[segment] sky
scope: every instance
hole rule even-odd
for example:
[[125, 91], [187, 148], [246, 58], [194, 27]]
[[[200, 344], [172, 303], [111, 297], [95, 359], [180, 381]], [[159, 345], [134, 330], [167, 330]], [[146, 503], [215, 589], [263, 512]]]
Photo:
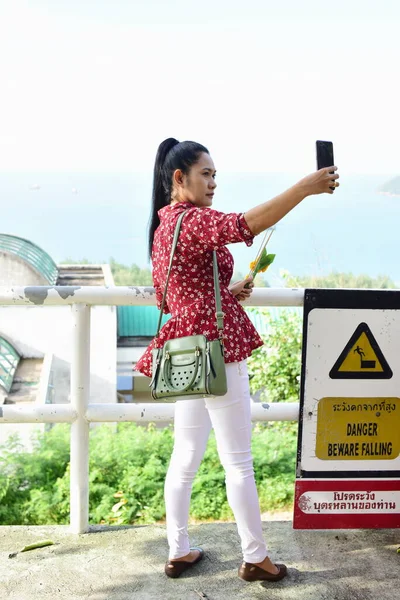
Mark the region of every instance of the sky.
[[315, 139], [333, 140], [336, 162], [343, 173], [400, 174], [400, 77], [400, 2], [396, 0], [337, 0], [331, 3], [318, 0], [169, 0], [30, 0], [0, 0], [0, 171], [151, 172], [158, 144], [167, 137], [199, 141], [208, 147], [218, 170], [229, 172], [273, 172], [308, 173], [315, 169]]

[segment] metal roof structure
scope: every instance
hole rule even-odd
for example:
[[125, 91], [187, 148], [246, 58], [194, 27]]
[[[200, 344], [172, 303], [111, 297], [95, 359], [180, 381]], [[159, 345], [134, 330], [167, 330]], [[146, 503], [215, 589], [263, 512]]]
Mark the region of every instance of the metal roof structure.
[[0, 250], [19, 257], [27, 263], [41, 275], [51, 285], [55, 285], [58, 277], [58, 269], [56, 264], [50, 256], [45, 251], [35, 244], [28, 240], [17, 236], [0, 233]]
[[[159, 310], [154, 306], [117, 306], [118, 337], [154, 337], [156, 333], [157, 325], [159, 317]], [[171, 315], [164, 314], [162, 321], [162, 325], [167, 322]]]
[[0, 338], [0, 385], [8, 392], [10, 392], [12, 385], [14, 376], [20, 360], [20, 356], [11, 344], [1, 337]]
[[[154, 306], [117, 306], [118, 334], [118, 338], [129, 337], [155, 337], [159, 314], [159, 310]], [[268, 321], [262, 314], [249, 310], [245, 309], [247, 314], [259, 333], [262, 335], [268, 333]], [[301, 314], [301, 308], [291, 307], [284, 307], [282, 308], [272, 307], [268, 309], [272, 319], [278, 318], [281, 310], [296, 312]], [[170, 318], [170, 315], [163, 315], [162, 325]]]

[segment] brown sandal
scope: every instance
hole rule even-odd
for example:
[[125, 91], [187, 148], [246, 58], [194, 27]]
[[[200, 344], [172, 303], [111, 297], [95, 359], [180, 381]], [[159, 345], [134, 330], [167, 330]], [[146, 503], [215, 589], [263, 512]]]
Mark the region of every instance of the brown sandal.
[[286, 565], [282, 564], [277, 564], [275, 565], [279, 570], [277, 574], [272, 574], [261, 568], [251, 563], [243, 562], [239, 568], [238, 573], [239, 577], [246, 581], [268, 581], [275, 582], [280, 580], [284, 578], [287, 574], [287, 569]]
[[183, 572], [197, 563], [202, 560], [204, 556], [204, 551], [200, 548], [194, 547], [190, 548], [190, 552], [195, 550], [199, 551], [199, 555], [193, 562], [187, 561], [182, 561], [172, 560], [168, 561], [165, 565], [165, 573], [168, 577], [175, 578], [179, 577]]

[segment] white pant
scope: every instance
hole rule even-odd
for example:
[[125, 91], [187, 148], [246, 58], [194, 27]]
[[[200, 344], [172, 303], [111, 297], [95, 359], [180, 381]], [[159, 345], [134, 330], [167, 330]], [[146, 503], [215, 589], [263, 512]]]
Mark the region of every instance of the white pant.
[[189, 507], [193, 480], [203, 457], [211, 428], [214, 428], [219, 456], [225, 471], [228, 502], [234, 514], [240, 536], [244, 561], [254, 563], [262, 562], [268, 554], [262, 531], [258, 497], [254, 478], [253, 461], [251, 453], [251, 416], [249, 384], [246, 361], [226, 364], [228, 391], [224, 396], [202, 399], [177, 401], [175, 409], [175, 438], [174, 447], [165, 483], [165, 494], [168, 544], [170, 548], [169, 559], [175, 559], [187, 555], [190, 550], [188, 527]]

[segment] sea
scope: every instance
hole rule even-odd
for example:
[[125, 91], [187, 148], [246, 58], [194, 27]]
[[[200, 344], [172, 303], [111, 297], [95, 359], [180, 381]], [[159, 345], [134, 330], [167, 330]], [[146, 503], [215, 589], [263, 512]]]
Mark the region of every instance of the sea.
[[[134, 263], [142, 267], [148, 267], [147, 248], [147, 229], [150, 212], [152, 180], [151, 173], [121, 173], [14, 172], [0, 174], [1, 232], [27, 238], [45, 250], [56, 262], [88, 260], [97, 263], [108, 262], [110, 258], [127, 265]], [[275, 262], [268, 271], [268, 283], [272, 286], [284, 286], [283, 271], [295, 275], [322, 275], [335, 271], [374, 276], [381, 274], [391, 277], [396, 283], [400, 282], [400, 197], [379, 194], [378, 189], [395, 175], [341, 175], [341, 187], [332, 195], [320, 195], [307, 198], [278, 223], [269, 243], [269, 251], [276, 254]], [[222, 173], [218, 176], [213, 208], [225, 212], [243, 212], [277, 195], [295, 183], [300, 177], [293, 174]], [[243, 244], [230, 245], [236, 270], [245, 274], [258, 249], [261, 235], [250, 248]]]

